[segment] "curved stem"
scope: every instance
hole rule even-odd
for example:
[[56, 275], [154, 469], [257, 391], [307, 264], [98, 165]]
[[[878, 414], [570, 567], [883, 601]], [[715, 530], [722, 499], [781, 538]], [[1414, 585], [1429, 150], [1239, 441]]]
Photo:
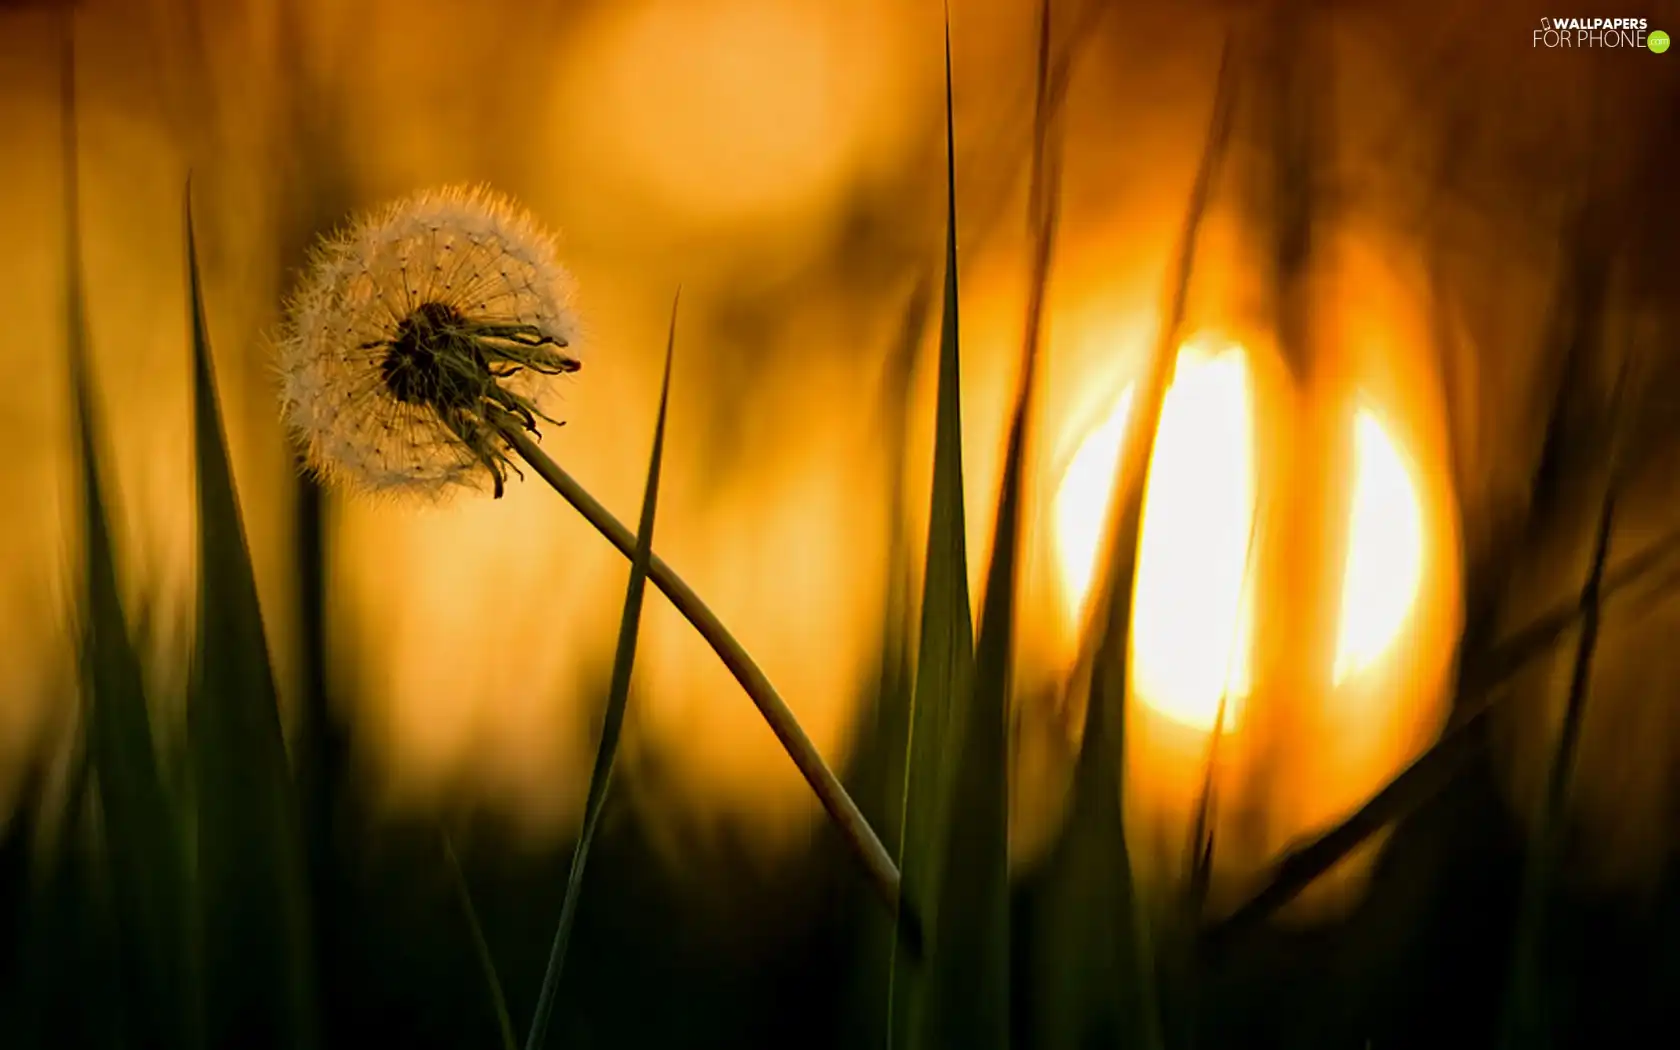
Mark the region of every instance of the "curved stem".
[[[712, 647], [749, 696], [845, 838], [890, 912], [905, 911], [904, 920], [912, 918], [900, 900], [900, 874], [888, 851], [816, 749], [766, 675], [716, 615], [655, 552], [650, 563], [649, 578]], [[501, 419], [496, 424], [500, 433], [520, 456], [624, 556], [632, 556], [636, 537], [534, 442], [530, 434], [513, 420]], [[905, 925], [913, 945], [918, 939], [913, 921]]]

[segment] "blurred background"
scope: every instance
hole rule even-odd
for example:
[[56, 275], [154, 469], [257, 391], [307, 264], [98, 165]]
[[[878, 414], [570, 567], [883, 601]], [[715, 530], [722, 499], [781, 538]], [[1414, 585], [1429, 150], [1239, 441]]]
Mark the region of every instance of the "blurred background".
[[[442, 183], [489, 182], [558, 231], [585, 328], [548, 450], [623, 520], [635, 520], [651, 439], [670, 298], [683, 287], [657, 547], [744, 642], [869, 811], [876, 709], [903, 682], [926, 534], [945, 194], [942, 6], [878, 0], [88, 0], [74, 14], [84, 280], [122, 590], [166, 739], [187, 688], [196, 596], [189, 322], [180, 198], [188, 172], [221, 401], [284, 711], [333, 863], [316, 882], [325, 1040], [332, 1045], [486, 1046], [496, 1029], [439, 831], [454, 841], [516, 1022], [534, 1002], [593, 757], [627, 570], [623, 559], [540, 483], [423, 506], [342, 498], [301, 478], [280, 420], [268, 343], [310, 244], [361, 210]], [[1145, 882], [1173, 884], [1211, 740], [1223, 748], [1215, 902], [1236, 905], [1291, 842], [1346, 817], [1428, 747], [1451, 719], [1465, 653], [1572, 604], [1587, 574], [1613, 453], [1619, 491], [1610, 564], [1671, 544], [1680, 442], [1680, 213], [1675, 188], [1680, 59], [1641, 48], [1545, 49], [1530, 39], [1547, 10], [1530, 3], [1054, 2], [1052, 53], [1069, 62], [1060, 219], [1030, 457], [1015, 679], [1011, 847], [1023, 924], [1062, 818], [1081, 722], [1065, 688], [1079, 661], [1131, 391], [1153, 341], [1228, 35], [1239, 72], [1231, 138], [1204, 224], [1187, 319], [1192, 340], [1159, 428], [1138, 569], [1126, 745], [1128, 838]], [[623, 753], [557, 1017], [566, 1046], [856, 1046], [856, 882], [808, 789], [722, 665], [661, 597], [650, 595]], [[1237, 950], [1215, 980], [1211, 1046], [1485, 1045], [1504, 990], [1522, 856], [1575, 669], [1573, 630], [1501, 684], [1497, 711], [1452, 783]], [[62, 301], [61, 4], [0, 3], [0, 318], [0, 488], [0, 814], [29, 858], [69, 778], [80, 730], [73, 649], [79, 534]], [[1672, 567], [1641, 570], [1606, 602], [1580, 740], [1553, 949], [1561, 1039], [1592, 1046], [1680, 1017], [1680, 719]], [[1028, 202], [1038, 7], [1023, 0], [951, 0], [969, 581], [981, 593], [1030, 286]], [[30, 875], [0, 885], [0, 997], [44, 1046], [103, 1044], [98, 955], [60, 946], [62, 980], [43, 993], [25, 945]], [[1277, 322], [1280, 184], [1311, 198], [1313, 257], [1285, 283], [1314, 319], [1310, 368]], [[1281, 161], [1265, 88], [1285, 65], [1315, 133], [1307, 171]], [[1651, 4], [1595, 13], [1680, 28], [1676, 4]], [[1031, 1003], [1016, 1012], [1021, 1046], [1035, 1045]]]

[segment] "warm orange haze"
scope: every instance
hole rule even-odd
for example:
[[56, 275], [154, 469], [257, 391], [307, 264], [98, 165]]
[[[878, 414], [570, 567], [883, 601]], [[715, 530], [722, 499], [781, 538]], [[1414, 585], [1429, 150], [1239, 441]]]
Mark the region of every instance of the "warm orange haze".
[[[1612, 468], [1593, 442], [1614, 430], [1620, 451], [1609, 570], [1674, 531], [1670, 269], [1675, 203], [1648, 129], [1673, 126], [1678, 56], [1554, 54], [1529, 47], [1536, 12], [1502, 0], [1460, 18], [1402, 5], [1337, 4], [1310, 46], [1317, 170], [1305, 177], [1281, 161], [1264, 90], [1273, 74], [1265, 4], [1053, 6], [1053, 55], [1068, 58], [1056, 240], [1026, 444], [1009, 727], [1008, 861], [1018, 881], [1049, 861], [1069, 812], [1099, 600], [1112, 562], [1123, 447], [1166, 316], [1187, 201], [1204, 153], [1227, 30], [1240, 57], [1228, 149], [1210, 191], [1142, 492], [1116, 783], [1138, 885], [1166, 900], [1190, 879], [1190, 831], [1208, 802], [1213, 912], [1240, 904], [1290, 848], [1343, 821], [1436, 743], [1460, 715], [1465, 632], [1487, 647], [1559, 607], [1575, 617]], [[179, 735], [198, 580], [181, 190], [188, 175], [222, 409], [283, 709], [308, 693], [296, 459], [280, 417], [273, 347], [310, 244], [363, 210], [432, 186], [489, 184], [552, 228], [576, 289], [578, 374], [561, 377], [540, 446], [623, 521], [634, 525], [646, 478], [672, 295], [681, 290], [655, 546], [753, 655], [829, 765], [848, 776], [877, 728], [876, 700], [914, 643], [930, 525], [947, 190], [942, 5], [898, 0], [228, 0], [94, 0], [76, 14], [79, 203], [88, 323], [123, 591], [167, 748]], [[349, 728], [352, 767], [381, 816], [484, 816], [532, 856], [565, 844], [581, 823], [627, 582], [627, 561], [529, 470], [498, 500], [474, 492], [417, 501], [327, 491], [323, 508], [326, 691]], [[42, 754], [60, 791], [80, 727], [73, 634], [79, 531], [65, 345], [58, 11], [29, 2], [0, 8], [0, 509], [0, 818]], [[967, 579], [979, 623], [1031, 285], [1029, 202], [1038, 7], [1015, 0], [951, 0], [950, 15]], [[695, 858], [739, 848], [764, 884], [821, 840], [823, 810], [729, 668], [662, 595], [649, 590], [613, 792], [681, 882], [710, 874]], [[1673, 869], [1680, 784], [1679, 619], [1665, 582], [1606, 597], [1571, 791], [1566, 876], [1604, 892], [1648, 891]], [[1487, 819], [1535, 827], [1577, 669], [1576, 620], [1487, 689]], [[1293, 920], [1346, 916], [1362, 902], [1378, 853], [1366, 843], [1282, 910]], [[1555, 438], [1555, 389], [1607, 404], [1623, 354], [1638, 402], [1584, 410], [1569, 441]], [[1287, 260], [1287, 184], [1312, 200], [1311, 249]], [[1535, 505], [1553, 515], [1533, 535], [1513, 529]], [[1518, 547], [1532, 559], [1503, 575], [1494, 566]], [[766, 941], [797, 937], [800, 924], [778, 919]]]

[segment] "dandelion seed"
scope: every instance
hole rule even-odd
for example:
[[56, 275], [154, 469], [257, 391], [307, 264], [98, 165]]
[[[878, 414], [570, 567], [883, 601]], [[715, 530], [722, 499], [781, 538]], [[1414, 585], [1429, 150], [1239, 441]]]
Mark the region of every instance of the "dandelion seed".
[[536, 434], [539, 420], [560, 425], [549, 412], [550, 378], [582, 367], [567, 351], [575, 334], [570, 277], [556, 261], [554, 243], [527, 214], [499, 194], [478, 187], [454, 187], [401, 199], [328, 239], [314, 252], [307, 275], [290, 303], [277, 357], [284, 418], [304, 446], [308, 466], [326, 480], [373, 492], [441, 493], [450, 489], [490, 487], [498, 498], [514, 465], [502, 427], [511, 421]]

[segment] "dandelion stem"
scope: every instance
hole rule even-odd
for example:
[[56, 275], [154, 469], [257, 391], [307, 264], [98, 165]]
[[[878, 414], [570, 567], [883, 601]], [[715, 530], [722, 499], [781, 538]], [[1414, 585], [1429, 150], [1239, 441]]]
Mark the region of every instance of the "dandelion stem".
[[[905, 928], [913, 951], [920, 942], [919, 928], [906, 903], [900, 900], [900, 874], [890, 855], [849, 794], [829, 768], [767, 676], [717, 616], [655, 552], [650, 563], [649, 578], [710, 645], [751, 698], [854, 852], [890, 912], [905, 911]], [[518, 421], [500, 414], [494, 418], [499, 433], [521, 457], [625, 557], [633, 555], [636, 537], [576, 480], [540, 448]]]

